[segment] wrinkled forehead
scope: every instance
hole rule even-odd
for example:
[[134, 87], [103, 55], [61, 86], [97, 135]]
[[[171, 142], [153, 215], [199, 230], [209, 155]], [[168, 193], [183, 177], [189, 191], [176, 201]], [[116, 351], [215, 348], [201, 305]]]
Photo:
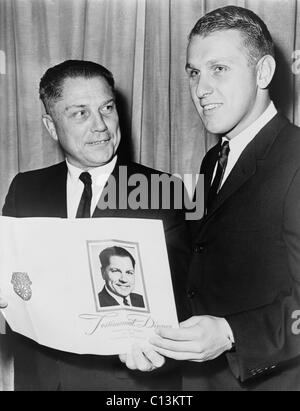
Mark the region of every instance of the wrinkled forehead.
[[104, 77], [99, 76], [93, 77], [85, 77], [79, 76], [77, 77], [68, 77], [62, 81], [62, 85], [61, 98], [64, 100], [77, 99], [88, 96], [101, 99], [104, 98], [114, 98], [114, 92], [112, 88]]
[[129, 256], [126, 256], [114, 255], [109, 257], [109, 265], [115, 267], [124, 267], [129, 268], [133, 270], [133, 265], [132, 261]]

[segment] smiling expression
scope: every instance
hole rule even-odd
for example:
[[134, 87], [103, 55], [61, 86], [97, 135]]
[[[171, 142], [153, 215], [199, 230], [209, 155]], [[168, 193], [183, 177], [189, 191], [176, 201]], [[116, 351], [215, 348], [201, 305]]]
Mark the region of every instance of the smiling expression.
[[212, 133], [219, 134], [226, 134], [231, 139], [250, 125], [257, 118], [257, 112], [259, 89], [257, 82], [257, 72], [256, 65], [250, 63], [241, 33], [237, 30], [224, 30], [211, 33], [205, 37], [196, 35], [192, 37], [188, 47], [186, 69], [189, 79], [192, 98], [195, 106], [207, 130]]
[[120, 133], [119, 120], [116, 107], [114, 92], [103, 77], [98, 77], [86, 78], [80, 77], [68, 78], [64, 81], [63, 87], [62, 96], [54, 105], [51, 111], [51, 116], [47, 115], [45, 124], [53, 138], [59, 141], [69, 162], [73, 165], [82, 169], [88, 169], [106, 164], [111, 160], [116, 152], [120, 142]]
[[135, 271], [131, 259], [128, 257], [115, 256], [111, 256], [109, 260], [109, 265], [102, 270], [102, 275], [107, 287], [110, 291], [118, 296], [122, 297], [126, 297], [130, 295], [134, 288], [135, 284]]

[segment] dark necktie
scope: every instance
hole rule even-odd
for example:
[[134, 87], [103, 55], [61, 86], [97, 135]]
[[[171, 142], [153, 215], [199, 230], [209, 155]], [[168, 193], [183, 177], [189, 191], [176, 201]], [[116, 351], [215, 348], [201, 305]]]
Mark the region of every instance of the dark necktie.
[[124, 297], [123, 300], [124, 305], [126, 306], [130, 306], [129, 301], [128, 303], [127, 297]]
[[227, 164], [229, 152], [230, 152], [229, 141], [224, 141], [222, 145], [221, 149], [219, 153], [218, 163], [216, 173], [210, 188], [209, 191], [207, 201], [207, 211], [211, 211], [210, 210], [214, 202], [221, 187], [222, 182]]
[[86, 172], [82, 172], [79, 178], [83, 183], [84, 184], [84, 188], [78, 208], [76, 216], [76, 218], [90, 218], [91, 216], [90, 211], [91, 207], [92, 193], [92, 181], [90, 173]]

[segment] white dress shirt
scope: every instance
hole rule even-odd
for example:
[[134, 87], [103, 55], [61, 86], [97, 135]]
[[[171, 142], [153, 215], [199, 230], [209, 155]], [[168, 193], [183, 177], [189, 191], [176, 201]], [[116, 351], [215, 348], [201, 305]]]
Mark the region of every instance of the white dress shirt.
[[[277, 111], [272, 101], [271, 101], [269, 105], [265, 111], [257, 118], [257, 120], [239, 134], [230, 140], [225, 137], [222, 138], [222, 143], [227, 140], [229, 143], [230, 152], [229, 152], [227, 165], [225, 171], [222, 181], [221, 187], [222, 187], [239, 158], [242, 153], [246, 147], [255, 137], [259, 132], [277, 113]], [[214, 179], [217, 167], [217, 163], [216, 165], [213, 177]]]
[[83, 171], [87, 171], [90, 173], [92, 180], [92, 192], [91, 211], [91, 215], [93, 214], [98, 203], [104, 187], [116, 164], [117, 156], [113, 156], [115, 157], [108, 163], [102, 166], [97, 167], [89, 170], [83, 170], [70, 164], [67, 159], [66, 161], [68, 169], [67, 182], [67, 208], [68, 218], [76, 218], [76, 216], [81, 197], [83, 192], [84, 186], [83, 182], [79, 178]]
[[111, 292], [105, 284], [105, 288], [109, 295], [113, 297], [119, 304], [120, 306], [124, 306], [124, 307], [133, 305], [131, 303], [131, 301], [130, 296], [127, 296], [126, 299], [128, 303], [128, 305], [125, 305], [124, 302], [124, 297], [119, 296]]

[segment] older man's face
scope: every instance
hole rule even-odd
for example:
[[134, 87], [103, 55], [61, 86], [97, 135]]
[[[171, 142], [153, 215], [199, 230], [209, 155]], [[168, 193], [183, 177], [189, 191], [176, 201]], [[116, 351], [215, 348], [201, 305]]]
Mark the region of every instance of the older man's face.
[[62, 98], [54, 104], [51, 114], [51, 119], [48, 115], [48, 130], [53, 138], [57, 139], [61, 145], [69, 162], [73, 165], [82, 169], [87, 169], [100, 166], [109, 162], [115, 154], [120, 142], [120, 129], [114, 94], [106, 80], [101, 77], [88, 78], [79, 77], [66, 79], [63, 86]]
[[121, 297], [126, 297], [130, 295], [134, 288], [135, 284], [135, 271], [131, 259], [128, 257], [114, 256], [110, 256], [110, 264], [102, 270], [102, 276], [106, 283], [107, 288], [113, 293]]

